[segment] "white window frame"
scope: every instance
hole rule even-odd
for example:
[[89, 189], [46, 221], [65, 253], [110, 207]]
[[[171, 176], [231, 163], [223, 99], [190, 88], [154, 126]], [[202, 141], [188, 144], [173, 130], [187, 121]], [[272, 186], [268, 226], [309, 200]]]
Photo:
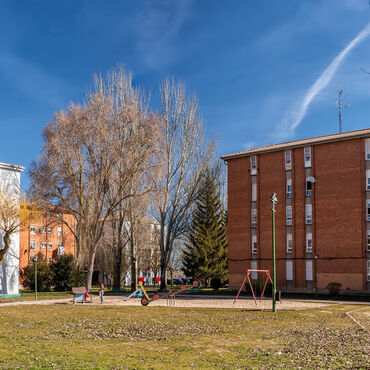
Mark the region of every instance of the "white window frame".
[[256, 227], [257, 225], [257, 210], [256, 208], [252, 208], [251, 211], [251, 227]]
[[308, 147], [304, 147], [304, 157], [305, 167], [308, 168], [306, 167], [311, 167], [311, 148], [309, 145]]
[[291, 199], [292, 197], [292, 181], [291, 179], [287, 179], [286, 182], [286, 199]]
[[312, 204], [306, 204], [305, 207], [305, 223], [308, 224], [312, 224]]
[[33, 256], [31, 256], [30, 259], [30, 264], [33, 265], [36, 260], [37, 262], [37, 255]]
[[40, 232], [42, 233], [46, 233], [46, 226], [45, 228], [44, 226], [40, 228]]
[[370, 282], [370, 260], [367, 260], [367, 281]]
[[370, 252], [370, 230], [367, 230], [367, 237], [366, 246], [366, 250]]
[[370, 200], [366, 200], [366, 221], [370, 221]]
[[30, 235], [36, 235], [36, 226], [35, 224], [31, 224], [30, 227]]
[[47, 229], [47, 233], [50, 234], [52, 233], [52, 228], [50, 227], [48, 228]]
[[57, 229], [57, 233], [58, 237], [62, 237], [63, 235], [63, 233], [62, 226], [58, 226]]
[[290, 170], [291, 168], [292, 159], [291, 161], [292, 156], [291, 151], [292, 150], [286, 150], [284, 154], [285, 162], [285, 168], [286, 170]]
[[292, 225], [292, 221], [293, 215], [292, 206], [286, 206], [286, 225]]
[[312, 239], [312, 233], [307, 233], [306, 236], [306, 251], [307, 253], [311, 253], [312, 251], [313, 244]]
[[288, 253], [292, 253], [293, 251], [293, 245], [292, 234], [290, 233], [288, 233], [286, 237], [286, 252]]
[[370, 191], [370, 169], [367, 169], [366, 172], [366, 190], [369, 191]]
[[[310, 197], [312, 196], [312, 181], [307, 181], [306, 179], [305, 189], [306, 197]], [[311, 189], [308, 189], [308, 183], [310, 183], [311, 185]]]
[[370, 160], [370, 139], [365, 139], [365, 158], [366, 160]]
[[63, 242], [62, 241], [58, 241], [58, 248], [63, 247]]
[[257, 173], [257, 157], [254, 155], [253, 154], [250, 158], [251, 171], [251, 175], [256, 175]]
[[252, 246], [251, 251], [252, 249], [252, 254], [257, 254], [258, 249], [257, 242], [257, 237], [256, 235], [252, 235]]
[[47, 242], [42, 242], [41, 244], [41, 248], [44, 249], [48, 248], [47, 247]]
[[48, 242], [47, 245], [48, 249], [52, 249], [53, 248], [53, 244], [50, 242]]
[[35, 251], [36, 249], [36, 240], [32, 239], [30, 241], [30, 251]]
[[[251, 269], [253, 270], [257, 270], [257, 260], [252, 260], [251, 263]], [[257, 280], [258, 276], [258, 273], [256, 272], [251, 272], [251, 279], [253, 280]]]
[[257, 201], [257, 183], [255, 182], [253, 183], [252, 181], [252, 201]]
[[313, 281], [313, 272], [312, 268], [313, 268], [312, 260], [310, 259], [311, 260], [306, 260], [305, 266], [306, 264], [306, 281]]
[[286, 280], [288, 281], [292, 281], [293, 279], [293, 261], [291, 260], [286, 260]]

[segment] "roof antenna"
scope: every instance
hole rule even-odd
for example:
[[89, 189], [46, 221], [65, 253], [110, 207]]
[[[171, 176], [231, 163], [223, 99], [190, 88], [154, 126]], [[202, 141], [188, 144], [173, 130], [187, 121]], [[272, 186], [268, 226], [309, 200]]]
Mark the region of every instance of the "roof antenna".
[[339, 90], [338, 95], [338, 102], [336, 103], [338, 107], [339, 128], [339, 133], [342, 133], [342, 116], [341, 111], [346, 108], [350, 108], [350, 104], [346, 105], [341, 104], [345, 101], [344, 100], [349, 96], [347, 96], [343, 98], [343, 90]]

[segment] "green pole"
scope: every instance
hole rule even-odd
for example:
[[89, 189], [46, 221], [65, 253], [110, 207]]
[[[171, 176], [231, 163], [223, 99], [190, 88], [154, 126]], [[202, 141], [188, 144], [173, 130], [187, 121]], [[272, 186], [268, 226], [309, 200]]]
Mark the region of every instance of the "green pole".
[[35, 300], [37, 300], [37, 260], [35, 260]]
[[317, 266], [318, 254], [316, 254], [314, 255], [315, 259], [315, 295], [316, 299], [318, 297], [318, 293], [317, 278]]
[[275, 209], [275, 205], [277, 201], [276, 193], [273, 193], [271, 197], [272, 207], [272, 259], [272, 272], [273, 278], [272, 276], [273, 281], [272, 294], [272, 311], [276, 313], [276, 267], [275, 246], [275, 215], [276, 211]]

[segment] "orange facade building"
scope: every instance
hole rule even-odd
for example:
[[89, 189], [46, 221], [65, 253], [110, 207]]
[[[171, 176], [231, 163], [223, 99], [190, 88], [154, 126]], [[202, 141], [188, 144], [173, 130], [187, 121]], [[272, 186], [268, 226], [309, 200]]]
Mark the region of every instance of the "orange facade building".
[[[74, 228], [74, 219], [73, 215], [64, 213], [56, 214], [45, 211], [39, 211], [35, 217], [21, 227], [20, 234], [19, 267], [21, 269], [32, 263], [36, 255], [41, 252], [49, 263], [59, 255], [66, 254], [76, 255], [76, 246], [74, 236], [68, 226]], [[27, 204], [21, 204], [21, 206], [30, 206]]]
[[357, 292], [370, 291], [370, 129], [362, 130], [272, 145], [224, 156], [223, 159], [228, 163], [228, 220], [229, 286], [233, 289], [239, 288], [247, 269], [272, 269], [272, 247], [271, 194], [276, 193], [278, 200], [276, 207], [276, 247], [277, 285], [279, 289], [295, 291], [325, 291], [329, 283], [336, 282], [341, 283], [342, 291]]

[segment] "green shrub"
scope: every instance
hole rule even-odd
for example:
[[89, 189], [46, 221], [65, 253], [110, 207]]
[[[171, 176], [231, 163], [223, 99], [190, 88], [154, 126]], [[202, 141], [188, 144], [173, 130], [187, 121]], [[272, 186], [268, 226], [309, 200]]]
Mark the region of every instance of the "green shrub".
[[332, 282], [327, 285], [327, 288], [329, 291], [330, 296], [333, 297], [338, 296], [339, 293], [341, 288], [341, 283], [337, 282]]
[[[264, 287], [265, 283], [265, 281], [253, 280], [251, 280], [252, 288], [253, 286], [254, 293], [256, 297], [260, 297]], [[269, 281], [268, 283], [265, 290], [264, 296], [268, 297], [272, 297], [272, 285]], [[248, 281], [246, 281], [245, 286], [247, 295], [252, 295], [252, 292]]]
[[213, 278], [212, 280], [211, 278], [210, 284], [211, 288], [216, 291], [220, 288], [222, 284], [221, 285], [221, 280], [218, 278]]
[[[53, 283], [52, 280], [52, 275], [48, 264], [42, 253], [39, 253], [35, 256], [37, 260], [37, 290], [41, 292], [42, 291], [50, 291]], [[31, 290], [35, 290], [35, 265], [33, 264], [22, 269], [20, 273], [23, 279], [23, 283], [25, 287], [29, 287]]]
[[52, 281], [54, 286], [54, 290], [59, 291], [66, 291], [71, 290], [74, 282], [74, 257], [70, 254], [58, 256], [57, 260], [51, 263], [50, 268], [52, 277]]

